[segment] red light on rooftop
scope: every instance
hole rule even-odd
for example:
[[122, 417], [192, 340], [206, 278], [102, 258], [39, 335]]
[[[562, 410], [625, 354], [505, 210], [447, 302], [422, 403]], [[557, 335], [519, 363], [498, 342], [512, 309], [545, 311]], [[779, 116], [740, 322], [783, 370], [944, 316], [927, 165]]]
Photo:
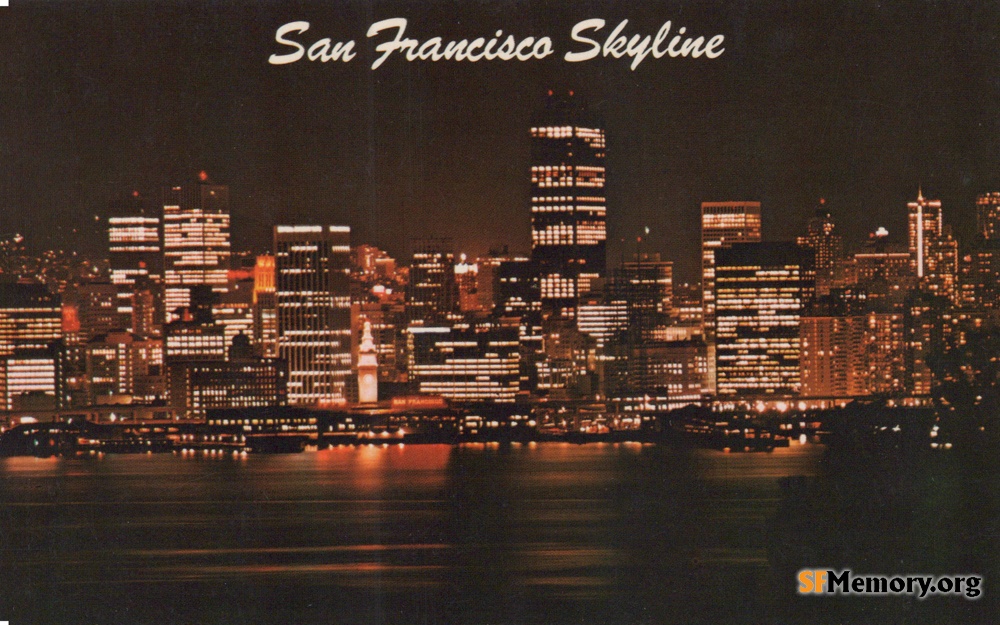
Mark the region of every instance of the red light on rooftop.
[[199, 172], [198, 176], [200, 181], [205, 183], [208, 179], [208, 175], [206, 171], [203, 170]]
[[132, 196], [135, 198], [138, 198], [140, 194], [139, 193], [136, 189], [132, 192]]
[[826, 201], [825, 198], [820, 198], [819, 203], [822, 205], [824, 205]]

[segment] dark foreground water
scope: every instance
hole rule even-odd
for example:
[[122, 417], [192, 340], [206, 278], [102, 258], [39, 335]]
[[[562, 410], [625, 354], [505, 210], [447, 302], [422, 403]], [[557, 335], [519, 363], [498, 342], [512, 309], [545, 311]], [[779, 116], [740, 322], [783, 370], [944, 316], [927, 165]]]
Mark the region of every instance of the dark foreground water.
[[[799, 445], [766, 454], [724, 454], [706, 451], [683, 452], [655, 446], [542, 444], [506, 447], [472, 446], [347, 447], [301, 454], [212, 457], [162, 455], [67, 459], [0, 459], [0, 620], [20, 623], [667, 623], [790, 622], [814, 622], [825, 600], [789, 596], [795, 582], [774, 566], [774, 516], [789, 505], [780, 477], [815, 475], [823, 448]], [[899, 622], [909, 622], [904, 601]]]

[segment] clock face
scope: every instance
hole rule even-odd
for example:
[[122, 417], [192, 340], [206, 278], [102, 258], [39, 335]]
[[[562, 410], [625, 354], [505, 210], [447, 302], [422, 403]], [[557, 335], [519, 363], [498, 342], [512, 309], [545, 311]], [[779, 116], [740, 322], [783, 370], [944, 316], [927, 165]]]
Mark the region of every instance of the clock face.
[[377, 400], [377, 381], [374, 373], [363, 373], [360, 378], [359, 383], [359, 388], [360, 394], [359, 401], [363, 403], [376, 402]]

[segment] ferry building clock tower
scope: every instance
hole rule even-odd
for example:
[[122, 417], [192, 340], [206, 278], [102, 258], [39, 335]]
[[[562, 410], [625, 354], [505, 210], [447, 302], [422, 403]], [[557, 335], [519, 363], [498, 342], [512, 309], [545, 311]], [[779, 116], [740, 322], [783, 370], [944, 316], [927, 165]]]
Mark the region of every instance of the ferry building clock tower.
[[359, 403], [374, 403], [378, 402], [377, 361], [376, 350], [373, 339], [370, 322], [365, 320], [362, 341], [359, 351], [358, 369]]

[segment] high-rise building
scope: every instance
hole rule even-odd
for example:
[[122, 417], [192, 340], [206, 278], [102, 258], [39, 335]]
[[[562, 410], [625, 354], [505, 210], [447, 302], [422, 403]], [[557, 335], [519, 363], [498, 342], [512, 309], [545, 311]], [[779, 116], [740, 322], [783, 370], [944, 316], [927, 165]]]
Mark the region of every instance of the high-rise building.
[[86, 282], [77, 286], [68, 297], [74, 299], [80, 326], [81, 337], [83, 341], [89, 341], [95, 337], [107, 334], [114, 331], [127, 329], [130, 325], [122, 323], [126, 320], [120, 312], [119, 285], [107, 282]]
[[868, 382], [870, 391], [875, 394], [896, 395], [904, 394], [907, 388], [907, 353], [904, 314], [900, 312], [889, 311], [887, 312], [870, 312], [865, 317], [865, 331], [866, 361], [868, 368]]
[[908, 246], [911, 257], [911, 265], [923, 288], [935, 295], [942, 296], [954, 302], [959, 301], [958, 268], [959, 258], [957, 241], [952, 236], [950, 228], [944, 225], [942, 216], [941, 201], [926, 199], [919, 190], [916, 201], [908, 203]]
[[715, 336], [715, 278], [716, 252], [737, 243], [753, 243], [761, 241], [761, 207], [760, 202], [738, 201], [726, 202], [703, 202], [701, 206], [702, 218], [702, 289], [704, 334], [710, 338]]
[[984, 193], [979, 195], [976, 200], [977, 222], [977, 235], [983, 240], [989, 241], [1000, 239], [1000, 192], [994, 191], [995, 192]]
[[254, 336], [257, 338], [260, 354], [266, 357], [277, 357], [277, 328], [276, 305], [275, 270], [275, 257], [271, 255], [262, 255], [257, 257], [253, 273], [254, 284], [253, 291]]
[[520, 384], [521, 391], [529, 393], [537, 389], [540, 363], [544, 356], [541, 304], [539, 289], [539, 276], [532, 262], [527, 258], [519, 256], [507, 256], [495, 264], [490, 264], [493, 275], [492, 287], [493, 314], [499, 318], [514, 318], [518, 320], [521, 365]]
[[866, 318], [860, 315], [849, 316], [819, 315], [811, 314], [800, 319], [800, 334], [801, 352], [800, 359], [801, 393], [805, 397], [828, 398], [846, 398], [868, 395], [869, 381], [865, 342]]
[[455, 257], [451, 240], [447, 238], [424, 238], [415, 240], [407, 293], [407, 303], [411, 321], [430, 323], [446, 318], [451, 314], [457, 312], [459, 304], [455, 270]]
[[807, 231], [805, 235], [798, 237], [797, 242], [799, 246], [813, 251], [816, 270], [816, 286], [818, 295], [827, 295], [834, 281], [836, 263], [843, 255], [843, 239], [836, 231], [836, 226], [830, 212], [826, 209], [825, 200], [821, 198], [820, 206], [807, 224]]
[[17, 349], [47, 349], [51, 343], [61, 338], [63, 321], [60, 298], [50, 293], [43, 284], [0, 283], [0, 356], [10, 355]]
[[590, 281], [605, 276], [606, 254], [605, 136], [603, 126], [571, 91], [568, 96], [555, 96], [550, 93], [545, 108], [534, 118], [531, 129], [531, 177], [532, 259], [539, 274], [541, 299], [546, 316], [574, 318], [577, 296], [590, 290]]
[[780, 243], [741, 243], [715, 250], [716, 328], [716, 356], [717, 392], [718, 396], [787, 396], [799, 393], [801, 384], [800, 369], [800, 320], [814, 297], [815, 281], [811, 254], [795, 245]]
[[258, 336], [255, 331], [253, 298], [254, 294], [254, 283], [252, 278], [241, 280], [230, 280], [226, 292], [219, 294], [212, 306], [215, 323], [224, 327], [226, 344], [230, 344], [237, 335], [242, 334], [249, 338], [254, 348], [260, 353]]
[[347, 398], [347, 383], [352, 371], [350, 276], [350, 228], [346, 226], [294, 225], [280, 225], [275, 228], [274, 241], [276, 264], [276, 301], [279, 356], [288, 363], [288, 402], [293, 405], [343, 404]]
[[918, 191], [918, 196], [916, 200], [907, 204], [908, 212], [908, 250], [911, 256], [911, 266], [919, 279], [925, 277], [931, 245], [941, 237], [943, 229], [940, 200], [928, 200], [922, 195], [922, 191]]
[[218, 293], [226, 290], [231, 252], [230, 241], [230, 223], [229, 190], [226, 186], [207, 184], [207, 177], [202, 172], [201, 183], [188, 186], [176, 186], [163, 189], [164, 304], [167, 320], [174, 320], [174, 310], [190, 305], [190, 288], [198, 286], [208, 286]]
[[11, 354], [0, 357], [0, 409], [9, 410], [29, 409], [52, 410], [61, 407], [59, 389], [61, 377], [59, 370], [61, 357], [56, 342], [43, 349], [32, 349], [18, 348]]
[[[133, 213], [110, 216], [108, 221], [110, 280], [117, 288], [117, 311], [123, 318], [120, 328], [145, 327], [145, 318], [136, 319], [134, 296], [139, 290], [148, 290], [154, 297], [154, 306], [160, 305], [163, 271], [163, 254], [161, 240], [161, 225], [159, 216], [143, 214], [142, 199], [136, 193]], [[163, 319], [162, 313], [157, 315], [158, 321]], [[139, 310], [139, 314], [145, 314], [148, 310]]]
[[667, 325], [673, 306], [673, 262], [661, 260], [658, 253], [644, 253], [636, 255], [616, 272], [612, 290], [616, 299], [626, 302], [629, 328], [635, 340], [644, 341], [662, 337], [662, 331]]

